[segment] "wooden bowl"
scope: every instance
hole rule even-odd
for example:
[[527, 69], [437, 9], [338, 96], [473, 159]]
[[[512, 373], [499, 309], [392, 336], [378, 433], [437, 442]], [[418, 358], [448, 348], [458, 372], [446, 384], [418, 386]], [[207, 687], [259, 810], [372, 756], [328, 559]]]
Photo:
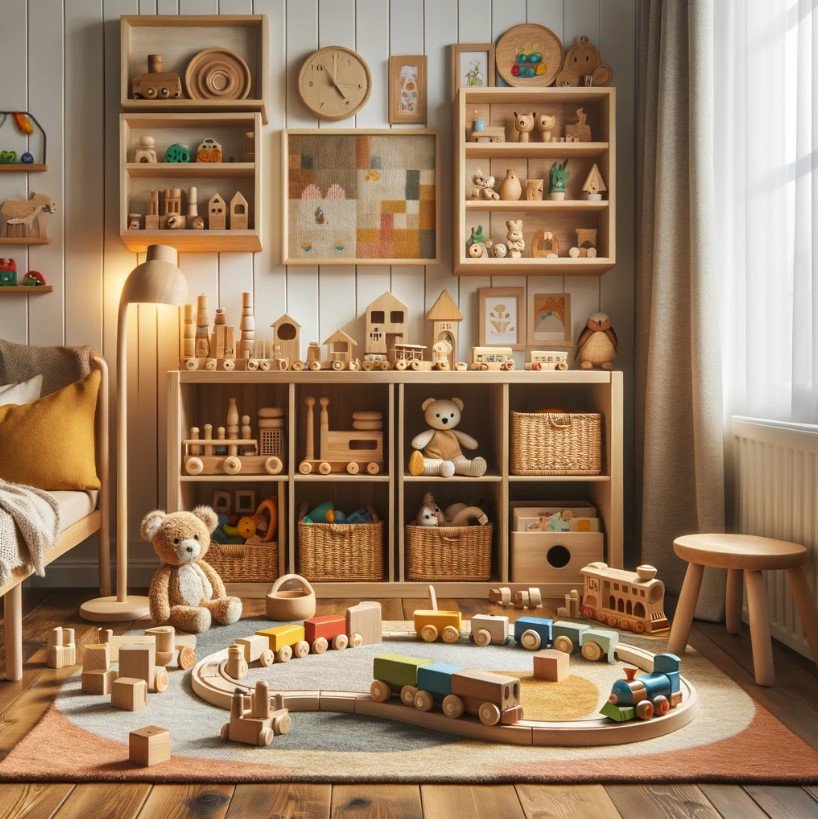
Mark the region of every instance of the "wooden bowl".
[[[287, 574], [278, 578], [268, 592], [266, 596], [266, 613], [271, 620], [282, 621], [302, 620], [314, 616], [316, 611], [316, 596], [313, 588], [307, 579], [297, 574]], [[299, 588], [283, 590], [283, 587], [292, 583], [297, 584]]]

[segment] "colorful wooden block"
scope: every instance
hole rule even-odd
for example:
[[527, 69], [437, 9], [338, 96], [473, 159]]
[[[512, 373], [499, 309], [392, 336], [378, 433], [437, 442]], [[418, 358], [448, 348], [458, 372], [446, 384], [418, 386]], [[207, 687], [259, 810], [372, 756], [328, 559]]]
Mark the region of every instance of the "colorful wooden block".
[[155, 726], [148, 726], [129, 733], [129, 760], [136, 765], [148, 767], [169, 759], [171, 755], [171, 733], [166, 729]]
[[570, 654], [554, 649], [546, 649], [533, 654], [533, 676], [537, 679], [555, 682], [562, 682], [570, 675]]
[[147, 684], [144, 679], [124, 677], [119, 677], [112, 683], [111, 694], [111, 704], [115, 707], [124, 710], [134, 711], [147, 706]]
[[91, 669], [93, 670], [83, 671], [81, 676], [82, 690], [83, 694], [98, 695], [109, 695], [112, 690], [113, 682], [118, 678], [118, 672], [114, 669]]
[[342, 615], [324, 615], [310, 618], [304, 621], [305, 638], [311, 646], [317, 638], [322, 637], [330, 642], [336, 637], [346, 633], [346, 618]]
[[439, 662], [435, 662], [428, 665], [421, 666], [417, 670], [417, 688], [443, 697], [452, 693], [451, 686], [452, 674], [463, 670], [463, 667]]

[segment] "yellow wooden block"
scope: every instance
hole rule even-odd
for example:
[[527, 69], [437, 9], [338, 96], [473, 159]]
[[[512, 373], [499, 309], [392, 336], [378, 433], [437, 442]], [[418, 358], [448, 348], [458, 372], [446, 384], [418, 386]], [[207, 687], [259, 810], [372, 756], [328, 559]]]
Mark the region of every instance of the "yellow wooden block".
[[269, 641], [269, 648], [275, 652], [284, 646], [292, 646], [301, 641], [305, 641], [305, 630], [303, 625], [290, 624], [259, 630], [255, 633], [267, 637]]

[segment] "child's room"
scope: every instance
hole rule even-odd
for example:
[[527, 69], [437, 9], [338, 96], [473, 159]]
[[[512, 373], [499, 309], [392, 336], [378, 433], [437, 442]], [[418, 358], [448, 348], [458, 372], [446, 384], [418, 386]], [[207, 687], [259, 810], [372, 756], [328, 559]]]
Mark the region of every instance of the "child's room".
[[0, 0], [0, 644], [0, 817], [206, 817], [805, 817], [818, 815], [818, 601], [818, 7], [807, 0]]

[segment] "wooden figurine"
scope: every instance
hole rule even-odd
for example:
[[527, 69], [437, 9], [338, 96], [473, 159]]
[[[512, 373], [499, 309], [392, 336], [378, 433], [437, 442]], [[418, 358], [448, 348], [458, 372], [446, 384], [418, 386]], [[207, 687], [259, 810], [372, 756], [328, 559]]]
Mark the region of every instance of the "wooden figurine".
[[522, 185], [516, 173], [515, 169], [512, 168], [507, 170], [504, 178], [499, 187], [499, 196], [502, 201], [512, 201], [519, 200], [522, 194]]
[[543, 198], [544, 179], [527, 179], [526, 186], [526, 200], [531, 201], [541, 201]]
[[554, 162], [551, 167], [549, 174], [549, 193], [552, 200], [565, 200], [567, 180], [570, 174], [567, 170], [568, 158], [562, 162]]
[[570, 671], [570, 654], [556, 649], [546, 649], [533, 654], [533, 678], [553, 682], [561, 682], [568, 678]]
[[160, 229], [180, 229], [185, 225], [185, 220], [181, 212], [181, 188], [167, 188], [164, 190], [163, 209], [163, 213], [160, 223]]
[[129, 732], [129, 762], [142, 767], [149, 767], [171, 758], [171, 733], [166, 729], [155, 726], [149, 726]]
[[197, 318], [195, 342], [195, 353], [196, 357], [208, 357], [210, 353], [208, 298], [207, 294], [202, 293], [197, 296]]
[[51, 668], [57, 669], [76, 664], [76, 653], [75, 632], [73, 628], [54, 627], [49, 631], [47, 653], [47, 665]]
[[610, 85], [612, 80], [612, 71], [609, 65], [603, 63], [597, 47], [592, 44], [587, 36], [583, 35], [577, 37], [573, 46], [567, 50], [562, 69], [555, 82], [557, 86], [567, 85], [606, 86]]
[[196, 154], [196, 163], [221, 163], [223, 158], [222, 153], [222, 145], [212, 138], [205, 138], [198, 146]]
[[593, 201], [598, 201], [602, 199], [602, 195], [607, 189], [605, 185], [600, 171], [598, 165], [594, 163], [585, 180], [582, 186], [582, 190], [585, 195], [586, 200]]
[[245, 709], [245, 697], [239, 688], [235, 690], [231, 706], [230, 721], [222, 726], [221, 739], [251, 744], [262, 747], [270, 744], [275, 736], [289, 733], [292, 724], [288, 709], [283, 707], [283, 698], [281, 694], [275, 694], [275, 710], [271, 710], [271, 705], [268, 684], [263, 680], [258, 680], [253, 693], [250, 697], [250, 707]]
[[159, 192], [156, 188], [148, 191], [148, 201], [147, 212], [145, 218], [145, 229], [149, 231], [155, 231], [159, 229], [160, 225], [159, 202]]
[[559, 241], [556, 233], [542, 229], [533, 234], [531, 245], [531, 253], [534, 258], [557, 258], [559, 255]]
[[287, 366], [294, 369], [294, 365], [297, 361], [303, 365], [301, 358], [300, 324], [287, 314], [282, 314], [271, 326], [273, 330], [273, 356], [281, 358], [288, 362]]
[[594, 228], [580, 228], [576, 230], [577, 241], [576, 245], [570, 248], [568, 252], [569, 257], [574, 258], [593, 258], [597, 257], [597, 247], [596, 249], [598, 231]]
[[523, 228], [522, 219], [506, 220], [507, 234], [507, 240], [506, 244], [510, 258], [521, 258], [525, 247], [525, 243], [523, 235]]
[[139, 147], [135, 150], [134, 163], [145, 163], [150, 164], [157, 163], [157, 154], [155, 146], [155, 139], [153, 136], [146, 135], [139, 137]]
[[552, 133], [556, 123], [556, 117], [551, 114], [543, 114], [535, 116], [535, 127], [540, 141], [546, 143], [551, 141]]
[[32, 192], [27, 199], [7, 199], [0, 208], [0, 215], [4, 220], [3, 237], [12, 238], [34, 238], [47, 239], [45, 214], [54, 214], [56, 210], [56, 202], [49, 195]]
[[587, 116], [582, 108], [578, 108], [576, 112], [577, 122], [573, 124], [566, 124], [565, 131], [566, 140], [570, 140], [584, 142], [592, 142], [591, 129], [587, 122]]
[[580, 598], [578, 590], [572, 588], [571, 592], [564, 595], [564, 606], [558, 607], [556, 613], [558, 617], [570, 617], [575, 618], [580, 616]]
[[111, 685], [111, 703], [113, 707], [125, 710], [135, 711], [147, 706], [147, 684], [144, 679], [119, 676]]
[[454, 370], [457, 359], [457, 352], [459, 325], [464, 317], [447, 290], [443, 290], [434, 304], [426, 314], [425, 318], [432, 323], [432, 341], [433, 351], [438, 342], [447, 342], [451, 349], [447, 355], [450, 370]]
[[524, 113], [520, 114], [514, 112], [514, 119], [513, 126], [518, 135], [518, 141], [526, 144], [529, 140], [529, 133], [533, 130], [535, 121], [535, 114]]
[[373, 355], [387, 355], [392, 345], [397, 342], [408, 342], [408, 306], [388, 290], [367, 306], [365, 313], [365, 342], [364, 347], [365, 357]]
[[243, 646], [234, 643], [228, 647], [228, 655], [226, 667], [226, 672], [228, 676], [235, 680], [239, 680], [248, 674], [248, 664], [245, 658]]
[[229, 217], [230, 221], [229, 226], [231, 230], [247, 230], [249, 225], [248, 203], [242, 193], [237, 191], [231, 199], [229, 207]]
[[167, 689], [169, 682], [167, 670], [163, 667], [156, 664], [156, 642], [147, 644], [141, 643], [121, 645], [119, 649], [119, 672], [123, 677], [143, 679], [151, 692], [161, 692]]
[[500, 195], [494, 190], [495, 178], [492, 176], [485, 176], [479, 167], [472, 178], [473, 185], [471, 195], [472, 199], [500, 200]]
[[188, 197], [186, 223], [187, 229], [200, 230], [204, 230], [204, 218], [198, 214], [198, 192], [197, 187], [191, 186], [188, 190]]
[[578, 357], [581, 369], [591, 369], [595, 367], [599, 367], [605, 370], [612, 370], [612, 363], [616, 358], [618, 341], [608, 316], [600, 312], [590, 314], [578, 340]]
[[182, 98], [182, 85], [178, 72], [164, 72], [162, 56], [158, 54], [147, 54], [148, 73], [132, 77], [130, 85], [132, 99], [166, 100]]
[[225, 230], [227, 225], [227, 211], [225, 202], [219, 193], [215, 193], [210, 199], [208, 203], [208, 230]]
[[141, 230], [142, 224], [142, 215], [139, 213], [129, 213], [128, 216], [127, 230]]

